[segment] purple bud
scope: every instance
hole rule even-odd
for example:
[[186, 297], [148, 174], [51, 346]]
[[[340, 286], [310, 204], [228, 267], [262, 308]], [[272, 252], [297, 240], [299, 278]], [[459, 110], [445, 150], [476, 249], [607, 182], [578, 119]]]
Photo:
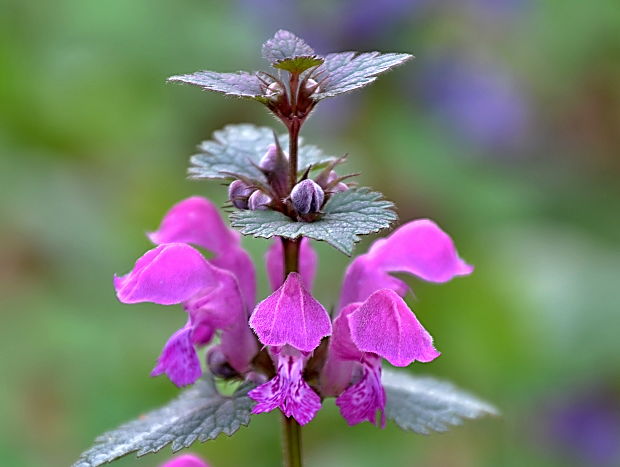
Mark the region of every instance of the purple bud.
[[208, 350], [206, 359], [209, 369], [213, 375], [226, 379], [232, 378], [238, 375], [237, 371], [230, 365], [220, 346], [215, 346]]
[[279, 169], [286, 168], [288, 166], [288, 162], [287, 158], [278, 148], [275, 144], [269, 145], [265, 154], [262, 158], [259, 163], [260, 168], [267, 172], [271, 172], [276, 171]]
[[253, 189], [249, 187], [246, 183], [240, 180], [235, 180], [229, 185], [228, 192], [229, 199], [236, 208], [241, 209], [248, 209], [248, 198], [253, 193]]
[[257, 190], [248, 198], [248, 208], [251, 210], [267, 210], [269, 205], [272, 201], [272, 198], [270, 196], [259, 190]]
[[298, 183], [291, 192], [291, 199], [294, 206], [298, 213], [303, 214], [315, 213], [319, 211], [324, 201], [324, 193], [322, 188], [317, 183], [310, 179], [306, 179]]
[[328, 175], [326, 180], [326, 184], [330, 184], [340, 177], [338, 175], [334, 170], [331, 170]]
[[331, 190], [334, 193], [343, 192], [348, 190], [349, 188], [349, 186], [342, 182], [340, 182], [334, 186]]
[[348, 185], [342, 182], [334, 183], [339, 179], [339, 175], [336, 172], [332, 170], [328, 175], [326, 179], [325, 186], [329, 187], [328, 191], [334, 193], [343, 192], [349, 189]]

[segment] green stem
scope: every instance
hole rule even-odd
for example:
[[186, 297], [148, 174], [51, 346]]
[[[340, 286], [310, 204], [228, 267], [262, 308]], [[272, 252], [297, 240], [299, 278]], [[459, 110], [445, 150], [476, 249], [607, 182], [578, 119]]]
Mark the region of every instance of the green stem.
[[301, 442], [301, 426], [293, 418], [289, 418], [282, 414], [283, 441], [284, 440], [283, 448], [284, 466], [287, 467], [302, 467]]

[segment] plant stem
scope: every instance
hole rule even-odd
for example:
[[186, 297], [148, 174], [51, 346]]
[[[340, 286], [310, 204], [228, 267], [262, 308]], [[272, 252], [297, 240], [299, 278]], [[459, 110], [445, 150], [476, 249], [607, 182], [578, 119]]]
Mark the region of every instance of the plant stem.
[[[294, 418], [286, 417], [283, 413], [282, 418], [283, 444], [283, 459], [285, 467], [302, 467], [301, 438], [301, 427]], [[289, 135], [289, 183], [291, 191], [295, 185], [297, 180], [297, 157], [299, 132], [301, 125], [301, 121], [294, 116], [288, 125]], [[281, 237], [283, 243], [284, 267], [284, 279], [292, 272], [298, 272], [299, 268], [299, 252], [301, 239], [289, 239]]]
[[297, 163], [298, 155], [298, 140], [301, 122], [297, 117], [292, 117], [288, 125], [289, 135], [289, 185], [291, 190], [295, 185], [297, 180], [298, 162]]
[[283, 441], [284, 441], [283, 447], [284, 467], [302, 467], [301, 442], [301, 426], [293, 418], [289, 418], [282, 414]]

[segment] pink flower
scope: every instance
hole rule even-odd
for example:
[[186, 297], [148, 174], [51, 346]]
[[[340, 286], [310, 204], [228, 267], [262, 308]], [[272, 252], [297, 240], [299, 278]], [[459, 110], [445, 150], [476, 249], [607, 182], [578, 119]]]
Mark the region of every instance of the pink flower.
[[[249, 307], [254, 305], [255, 287], [254, 268], [248, 254], [240, 247], [238, 234], [225, 226], [215, 207], [205, 198], [192, 197], [175, 205], [166, 215], [158, 231], [149, 234], [149, 238], [159, 246], [149, 251], [139, 258], [131, 272], [114, 280], [118, 298], [122, 303], [152, 302], [164, 305], [183, 304], [188, 316], [186, 325], [172, 335], [166, 344], [152, 373], [153, 377], [164, 373], [179, 387], [195, 382], [203, 373], [194, 347], [205, 345], [210, 342], [216, 331], [221, 331], [221, 348], [231, 366], [240, 373], [248, 372], [251, 360], [257, 351], [256, 341], [247, 324]], [[208, 261], [194, 248], [186, 243], [191, 243], [214, 252], [214, 258]]]
[[[113, 279], [119, 301], [126, 303], [151, 302], [163, 305], [182, 304], [186, 315], [186, 323], [169, 338], [151, 374], [155, 376], [164, 373], [178, 386], [193, 384], [203, 373], [195, 347], [208, 345], [217, 334], [221, 341], [207, 353], [215, 375], [225, 378], [240, 376], [263, 383], [247, 394], [257, 402], [252, 413], [268, 412], [277, 408], [301, 424], [307, 424], [321, 408], [322, 397], [334, 396], [344, 418], [352, 425], [365, 421], [384, 426], [386, 394], [381, 382], [382, 358], [396, 366], [406, 366], [414, 362], [429, 362], [439, 356], [432, 339], [402, 298], [408, 291], [407, 284], [389, 274], [406, 272], [432, 282], [445, 282], [457, 276], [470, 274], [473, 268], [459, 258], [451, 238], [429, 219], [406, 223], [386, 238], [377, 240], [366, 253], [354, 259], [346, 270], [341, 295], [339, 312], [333, 323], [325, 309], [311, 294], [317, 263], [316, 255], [307, 238], [300, 240], [299, 272], [285, 273], [282, 240], [276, 239], [265, 255], [267, 273], [273, 293], [254, 307], [256, 285], [254, 268], [248, 254], [240, 246], [239, 235], [225, 225], [214, 206], [206, 199], [193, 197], [177, 204], [166, 214], [158, 230], [148, 235], [157, 246], [143, 255], [128, 274]], [[269, 381], [254, 362], [259, 342], [264, 346], [276, 369], [276, 374]], [[320, 378], [311, 385], [303, 378], [306, 366], [324, 338], [331, 335], [325, 357], [313, 360], [312, 373], [320, 372]], [[214, 255], [208, 261], [194, 246], [207, 250]]]
[[352, 425], [366, 420], [376, 424], [376, 412], [381, 413], [381, 426], [386, 422], [383, 415], [386, 401], [385, 393], [380, 382], [382, 357], [395, 366], [406, 366], [415, 361], [428, 362], [439, 356], [432, 343], [432, 337], [421, 325], [401, 297], [409, 290], [405, 283], [391, 276], [390, 272], [407, 272], [432, 282], [445, 282], [456, 276], [470, 274], [473, 268], [460, 259], [449, 236], [430, 220], [418, 220], [405, 224], [386, 238], [378, 240], [371, 246], [369, 252], [356, 258], [347, 269], [341, 294], [340, 313], [334, 322], [334, 331], [330, 341], [327, 360], [322, 372], [321, 387], [323, 394], [338, 396], [336, 402], [344, 418]]
[[325, 309], [304, 287], [300, 273], [290, 273], [283, 284], [271, 295], [257, 305], [250, 319], [250, 325], [254, 330], [262, 343], [270, 348], [271, 352], [277, 359], [277, 374], [273, 379], [251, 391], [248, 395], [259, 403], [254, 408], [253, 413], [269, 412], [278, 406], [287, 417], [293, 416], [301, 425], [309, 422], [320, 408], [321, 404], [319, 397], [303, 379], [304, 364], [311, 352], [318, 347], [323, 337], [331, 335], [331, 321]]
[[415, 361], [426, 362], [431, 361], [440, 355], [433, 346], [432, 337], [422, 326], [400, 296], [390, 289], [382, 289], [375, 292], [363, 303], [353, 303], [344, 308], [334, 322], [334, 331], [330, 344], [329, 352], [323, 375], [325, 392], [330, 390], [335, 394], [340, 394], [336, 401], [344, 418], [352, 425], [365, 420], [376, 423], [376, 411], [382, 414], [382, 426], [385, 421], [383, 415], [386, 400], [384, 391], [381, 385], [381, 357], [396, 366], [407, 366]]

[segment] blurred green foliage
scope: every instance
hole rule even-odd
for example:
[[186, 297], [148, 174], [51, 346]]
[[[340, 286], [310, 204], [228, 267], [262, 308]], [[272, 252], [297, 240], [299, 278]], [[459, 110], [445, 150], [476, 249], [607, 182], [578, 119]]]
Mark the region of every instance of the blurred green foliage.
[[[444, 2], [398, 18], [399, 23], [376, 34], [378, 49], [415, 53], [417, 60], [380, 79], [375, 86], [329, 104], [334, 113], [319, 106], [303, 135], [330, 153], [350, 153], [349, 171], [363, 171], [360, 182], [382, 191], [399, 206], [401, 220], [431, 216], [453, 236], [463, 257], [477, 266], [474, 275], [439, 286], [410, 281], [416, 296], [409, 301], [444, 355], [432, 364], [416, 364], [411, 371], [445, 377], [497, 404], [505, 415], [500, 419], [477, 421], [442, 435], [421, 438], [389, 426], [384, 432], [366, 423], [349, 429], [331, 402], [304, 431], [308, 466], [417, 466], [466, 467], [591, 465], [547, 440], [545, 409], [560, 394], [602, 383], [619, 391], [620, 263], [620, 11], [616, 1], [512, 2], [511, 12], [489, 13], [491, 2]], [[168, 206], [191, 194], [201, 194], [223, 204], [225, 190], [216, 184], [185, 181], [185, 169], [194, 145], [227, 123], [246, 122], [279, 126], [256, 104], [164, 84], [167, 75], [204, 68], [226, 71], [259, 67], [259, 45], [279, 27], [296, 29], [275, 11], [248, 15], [248, 1], [33, 1], [4, 0], [0, 17], [0, 261], [0, 356], [3, 375], [0, 385], [0, 464], [10, 466], [66, 466], [101, 433], [173, 397], [178, 390], [166, 379], [147, 377], [165, 340], [184, 320], [180, 309], [146, 305], [122, 306], [115, 299], [110, 278], [131, 268], [133, 260], [149, 247], [143, 232], [155, 228]], [[422, 104], [427, 91], [414, 83], [429, 61], [446, 51], [460, 51], [501, 64], [520, 84], [528, 109], [528, 127], [516, 149], [479, 147], [454, 130]], [[278, 415], [258, 416], [234, 437], [194, 446], [214, 467], [279, 464]], [[335, 303], [346, 258], [319, 244], [322, 261], [315, 293], [326, 306]], [[347, 17], [343, 2], [319, 4], [335, 31]], [[166, 449], [156, 456], [118, 461], [117, 466], [155, 466], [171, 455]], [[268, 242], [247, 238], [246, 243], [259, 265]], [[354, 38], [324, 41], [334, 49], [356, 47]], [[309, 19], [302, 26], [320, 38], [323, 24]], [[305, 12], [312, 9], [312, 2], [298, 2]], [[266, 282], [261, 273], [260, 292], [267, 293]], [[362, 29], [358, 42], [367, 45]]]

